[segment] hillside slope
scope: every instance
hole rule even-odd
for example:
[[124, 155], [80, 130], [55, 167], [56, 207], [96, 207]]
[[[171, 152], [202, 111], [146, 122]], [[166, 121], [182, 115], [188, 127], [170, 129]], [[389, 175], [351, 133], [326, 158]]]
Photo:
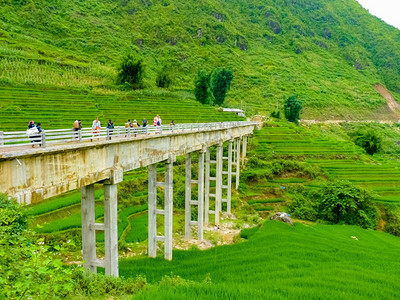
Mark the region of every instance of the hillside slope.
[[385, 85], [393, 94], [396, 99], [400, 99], [400, 31], [371, 16], [354, 0], [210, 0], [198, 1], [190, 0], [181, 2], [166, 0], [90, 0], [86, 1], [62, 0], [15, 1], [5, 0], [0, 7], [0, 84], [10, 86], [62, 87], [83, 89], [88, 91], [113, 93], [116, 88], [114, 84], [119, 62], [125, 53], [138, 48], [147, 64], [146, 85], [153, 88], [156, 72], [167, 63], [175, 76], [174, 89], [192, 90], [193, 79], [199, 68], [211, 69], [218, 66], [231, 67], [235, 76], [227, 105], [238, 106], [243, 100], [249, 113], [261, 113], [272, 110], [290, 94], [296, 94], [304, 101], [304, 118], [396, 118], [387, 107], [385, 100], [372, 86], [377, 83]]

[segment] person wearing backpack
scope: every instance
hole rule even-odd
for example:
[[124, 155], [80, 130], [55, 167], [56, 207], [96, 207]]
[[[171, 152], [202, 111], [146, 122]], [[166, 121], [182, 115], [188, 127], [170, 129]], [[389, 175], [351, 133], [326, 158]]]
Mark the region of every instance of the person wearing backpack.
[[130, 131], [130, 128], [132, 128], [132, 125], [130, 119], [127, 119], [129, 120], [125, 123], [126, 133], [125, 137], [127, 137]]
[[33, 140], [35, 141], [33, 142], [40, 143], [39, 146], [40, 147], [42, 146], [41, 141], [42, 143], [42, 138], [41, 134], [43, 130], [41, 128], [41, 123], [38, 123], [36, 126], [36, 134], [38, 134], [34, 137], [38, 139], [37, 140]]
[[77, 121], [74, 121], [73, 126], [73, 133], [75, 137], [75, 139], [78, 139], [78, 132], [81, 128], [81, 124], [80, 124], [79, 120], [75, 120]]
[[145, 117], [142, 122], [142, 133], [145, 133], [146, 129], [145, 129], [147, 126], [147, 120]]
[[136, 119], [135, 119], [132, 125], [132, 126], [134, 129], [134, 135], [136, 138], [137, 131], [137, 127], [138, 129], [139, 125]]
[[108, 130], [109, 134], [109, 138], [111, 141], [111, 136], [113, 133], [114, 125], [112, 121], [111, 122], [111, 118], [108, 122], [108, 123], [106, 127]]

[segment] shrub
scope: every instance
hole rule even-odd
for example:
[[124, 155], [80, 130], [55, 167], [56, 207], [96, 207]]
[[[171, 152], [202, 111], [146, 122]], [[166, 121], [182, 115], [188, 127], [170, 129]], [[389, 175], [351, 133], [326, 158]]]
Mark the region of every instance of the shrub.
[[371, 195], [367, 192], [355, 186], [347, 181], [337, 181], [335, 182], [329, 183], [323, 186], [319, 194], [319, 212], [320, 218], [336, 224], [339, 223], [343, 223], [353, 225], [358, 225], [364, 228], [375, 228], [378, 220], [378, 213], [376, 208], [371, 202]]
[[209, 85], [210, 78], [210, 74], [203, 70], [200, 70], [197, 75], [196, 79], [195, 80], [195, 88], [194, 92], [195, 94], [196, 100], [203, 104], [213, 104], [213, 101], [211, 101]]
[[172, 83], [172, 78], [167, 65], [165, 65], [158, 73], [156, 79], [156, 83], [157, 87], [164, 88], [168, 88]]
[[[71, 269], [63, 266], [61, 259], [54, 259], [49, 251], [49, 247], [44, 245], [44, 241], [40, 239], [36, 242], [32, 242], [34, 239], [34, 233], [27, 229], [27, 221], [24, 209], [13, 200], [4, 195], [0, 195], [0, 272], [6, 276], [0, 276], [0, 299], [28, 298], [37, 299], [49, 299], [59, 297], [64, 297], [72, 291], [73, 287], [73, 282], [69, 275], [71, 274]], [[56, 246], [57, 250], [61, 250], [60, 246]]]
[[143, 61], [138, 54], [134, 55], [133, 54], [129, 54], [124, 57], [120, 66], [119, 71], [117, 78], [117, 84], [128, 86], [133, 89], [140, 89], [144, 87], [143, 81], [145, 69], [145, 65]]
[[294, 122], [292, 123], [298, 124], [298, 120], [300, 119], [300, 112], [302, 109], [302, 102], [299, 100], [294, 96], [289, 96], [286, 100], [284, 104], [285, 118], [290, 122]]
[[364, 128], [359, 128], [354, 134], [354, 140], [355, 144], [365, 149], [368, 154], [373, 155], [373, 154], [381, 151], [382, 149], [382, 138], [380, 134], [375, 130], [371, 128], [368, 129]]
[[289, 213], [294, 217], [304, 220], [315, 221], [318, 219], [318, 207], [317, 203], [312, 199], [314, 199], [308, 192], [306, 195], [300, 194], [296, 194], [293, 201], [289, 204], [288, 209]]
[[233, 79], [233, 75], [232, 71], [222, 68], [216, 68], [212, 73], [211, 78], [211, 82], [212, 90], [216, 105], [222, 105], [225, 99], [227, 93], [230, 87], [232, 79]]
[[392, 207], [388, 207], [385, 209], [386, 213], [386, 223], [384, 229], [384, 231], [394, 235], [396, 236], [400, 236], [400, 213], [398, 209], [399, 208]]
[[336, 224], [344, 223], [342, 224], [357, 225], [366, 228], [375, 228], [378, 221], [378, 211], [371, 201], [372, 197], [367, 191], [361, 189], [346, 181], [336, 181], [334, 182], [329, 182], [323, 185], [320, 190], [299, 190], [298, 192], [294, 191], [294, 199], [288, 206], [289, 212], [295, 217], [306, 220], [315, 221], [318, 219], [327, 221]]

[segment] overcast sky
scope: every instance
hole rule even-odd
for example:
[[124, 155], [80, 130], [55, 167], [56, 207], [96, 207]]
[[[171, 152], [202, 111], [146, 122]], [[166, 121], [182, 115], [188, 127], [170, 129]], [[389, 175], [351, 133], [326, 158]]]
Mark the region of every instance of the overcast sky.
[[370, 13], [378, 17], [383, 20], [387, 23], [396, 27], [400, 29], [400, 0], [357, 0], [362, 6], [369, 10]]

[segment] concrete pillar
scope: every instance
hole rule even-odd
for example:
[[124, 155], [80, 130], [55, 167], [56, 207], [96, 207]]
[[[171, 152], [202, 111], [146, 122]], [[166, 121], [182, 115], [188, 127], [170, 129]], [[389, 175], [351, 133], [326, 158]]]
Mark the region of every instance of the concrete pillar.
[[223, 154], [223, 142], [219, 143], [217, 147], [216, 158], [216, 190], [215, 211], [215, 224], [219, 226], [219, 219], [222, 206], [222, 182]]
[[81, 204], [82, 226], [82, 247], [84, 266], [85, 271], [89, 271], [95, 273], [97, 272], [97, 267], [94, 263], [96, 260], [96, 235], [94, 230], [91, 225], [95, 223], [95, 201], [94, 186], [93, 184], [86, 186], [81, 188]]
[[190, 239], [192, 237], [191, 232], [191, 227], [190, 223], [191, 219], [191, 179], [192, 181], [191, 174], [191, 153], [187, 153], [186, 155], [185, 182], [185, 237], [186, 239]]
[[156, 168], [156, 164], [148, 165], [148, 253], [149, 257], [156, 258], [156, 245], [157, 223], [156, 211], [157, 199], [157, 190], [156, 183], [157, 177]]
[[229, 141], [228, 152], [228, 168], [227, 188], [227, 213], [230, 214], [231, 212], [231, 203], [232, 185], [232, 161], [233, 157], [232, 152], [232, 144], [233, 144], [232, 140]]
[[198, 170], [198, 238], [201, 242], [204, 238], [204, 223], [203, 225], [204, 217], [204, 165], [204, 151], [200, 151], [199, 153]]
[[105, 241], [105, 274], [118, 277], [119, 273], [118, 264], [118, 220], [117, 197], [117, 184], [104, 184], [104, 219]]
[[173, 160], [169, 159], [165, 165], [165, 182], [164, 213], [164, 227], [165, 231], [164, 234], [165, 238], [164, 247], [164, 257], [168, 260], [172, 260], [172, 253], [173, 221]]
[[245, 161], [245, 160], [247, 149], [247, 136], [244, 136], [243, 139], [242, 155], [242, 164], [244, 167]]
[[240, 170], [240, 158], [241, 138], [237, 138], [236, 141], [236, 175], [236, 188], [237, 190], [239, 186]]
[[205, 174], [205, 186], [204, 205], [204, 213], [205, 215], [204, 220], [206, 227], [209, 223], [209, 201], [210, 181], [210, 149], [208, 146], [206, 149]]

